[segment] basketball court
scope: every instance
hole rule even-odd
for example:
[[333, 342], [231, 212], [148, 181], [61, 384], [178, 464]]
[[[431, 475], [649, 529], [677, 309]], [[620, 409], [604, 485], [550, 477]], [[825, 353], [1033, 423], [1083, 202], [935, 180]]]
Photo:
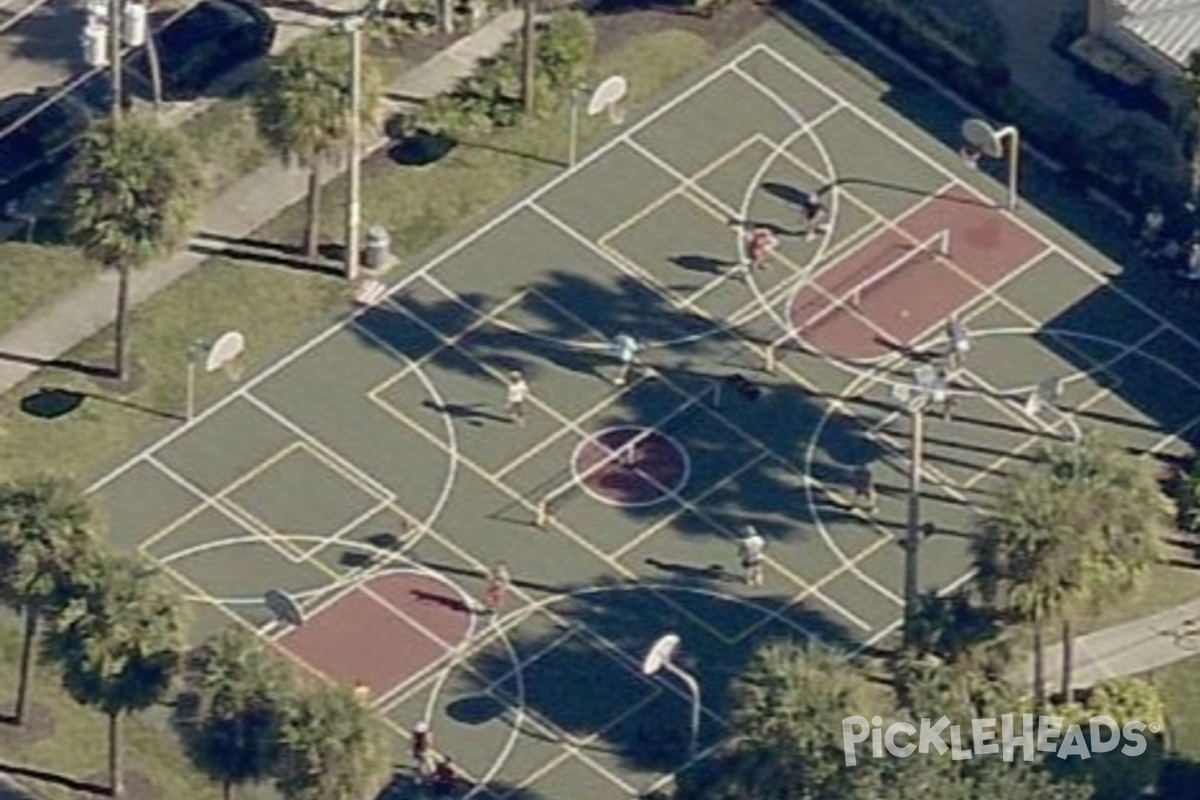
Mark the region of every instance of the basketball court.
[[[948, 593], [970, 578], [973, 522], [1008, 469], [1079, 425], [1146, 454], [1177, 453], [1195, 432], [1198, 382], [1188, 375], [1200, 343], [1112, 284], [1107, 266], [1031, 210], [1004, 211], [1002, 188], [882, 104], [874, 92], [784, 29], [770, 24], [711, 70], [620, 129], [610, 141], [445, 249], [408, 269], [383, 298], [299, 347], [94, 484], [118, 544], [146, 555], [185, 587], [199, 637], [234, 622], [260, 632], [304, 670], [348, 686], [360, 681], [397, 738], [397, 763], [406, 763], [403, 742], [417, 720], [430, 720], [438, 749], [454, 757], [478, 798], [635, 797], [662, 786], [720, 742], [729, 730], [728, 678], [771, 636], [815, 637], [851, 652], [894, 643], [902, 612], [910, 415], [897, 396], [919, 367], [945, 357], [947, 317], [955, 314], [971, 332], [972, 349], [947, 386], [956, 399], [951, 416], [927, 415], [921, 511], [933, 529], [919, 550], [921, 589]], [[748, 523], [767, 538], [765, 585], [743, 584], [735, 542]], [[700, 698], [672, 672], [642, 673], [648, 648], [669, 632], [679, 636], [676, 663], [699, 683]], [[513, 576], [512, 595], [495, 616], [479, 613], [487, 571], [501, 561]], [[780, 243], [761, 270], [738, 271], [747, 230], [772, 229]], [[811, 239], [798, 235], [800, 201], [814, 191], [828, 204], [828, 234]], [[610, 343], [623, 332], [643, 343], [643, 363], [621, 387]], [[519, 368], [531, 387], [523, 427], [512, 424], [505, 411], [505, 378]], [[850, 475], [863, 463], [871, 466], [880, 495], [873, 517], [854, 507]], [[277, 622], [262, 599], [272, 588], [287, 592], [306, 617], [299, 627]], [[1059, 389], [1049, 406], [1031, 413], [1027, 397], [1050, 379]], [[694, 709], [699, 713], [696, 747], [689, 740]]]

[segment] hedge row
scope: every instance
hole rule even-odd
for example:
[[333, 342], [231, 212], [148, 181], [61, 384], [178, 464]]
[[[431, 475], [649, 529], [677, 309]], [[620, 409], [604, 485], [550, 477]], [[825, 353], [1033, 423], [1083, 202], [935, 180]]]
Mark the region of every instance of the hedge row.
[[[481, 63], [475, 74], [461, 81], [454, 90], [429, 102], [411, 123], [414, 128], [455, 138], [480, 136], [495, 128], [515, 125], [521, 117], [521, 45], [519, 39], [505, 46], [497, 56]], [[582, 81], [594, 53], [596, 37], [592, 21], [582, 12], [573, 11], [555, 14], [541, 24], [535, 38], [536, 64], [534, 85], [537, 109], [544, 114], [556, 108], [563, 96]]]

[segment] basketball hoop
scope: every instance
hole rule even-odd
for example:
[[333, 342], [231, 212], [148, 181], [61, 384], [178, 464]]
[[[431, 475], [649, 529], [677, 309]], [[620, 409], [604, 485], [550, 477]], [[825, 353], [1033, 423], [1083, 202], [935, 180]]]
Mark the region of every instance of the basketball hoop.
[[605, 112], [613, 125], [620, 125], [625, 122], [626, 114], [623, 102], [628, 92], [628, 84], [624, 76], [616, 75], [608, 78], [601, 82], [593, 92], [586, 107], [586, 113], [590, 116], [596, 116]]
[[230, 380], [235, 382], [239, 381], [244, 373], [244, 365], [245, 339], [243, 334], [238, 331], [230, 331], [219, 337], [209, 350], [204, 365], [205, 371], [211, 373], [222, 370]]
[[960, 148], [959, 154], [966, 166], [972, 169], [978, 169], [978, 163], [983, 154], [981, 150], [973, 145], [967, 144]]

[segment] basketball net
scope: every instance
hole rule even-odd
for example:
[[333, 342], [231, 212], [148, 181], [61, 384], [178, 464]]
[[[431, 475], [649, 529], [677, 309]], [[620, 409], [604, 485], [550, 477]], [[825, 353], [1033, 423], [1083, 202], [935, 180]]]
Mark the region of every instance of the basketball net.
[[607, 106], [608, 117], [612, 125], [621, 125], [625, 122], [626, 114], [624, 107], [620, 102], [614, 102]]
[[244, 373], [245, 365], [243, 356], [239, 355], [222, 364], [221, 368], [229, 380], [236, 383], [240, 381]]

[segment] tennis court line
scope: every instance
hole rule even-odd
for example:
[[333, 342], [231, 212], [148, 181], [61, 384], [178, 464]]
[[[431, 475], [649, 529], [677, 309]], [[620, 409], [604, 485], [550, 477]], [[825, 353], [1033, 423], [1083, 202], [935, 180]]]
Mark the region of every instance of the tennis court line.
[[[1093, 269], [1081, 258], [1052, 240], [1037, 227], [1017, 214], [997, 209], [1040, 241], [1055, 253], [1061, 255], [1097, 283], [1109, 287], [1116, 293], [1147, 315], [1163, 324], [1194, 347], [1200, 352], [1200, 341], [1146, 304], [1139, 298], [1126, 291], [1106, 276]], [[904, 137], [898, 134], [874, 116], [852, 103], [848, 103], [853, 113], [877, 131], [914, 155], [941, 174], [954, 176], [953, 172]], [[784, 67], [834, 99], [843, 99], [841, 95], [765, 43], [761, 43], [752, 49], [769, 54]], [[983, 193], [964, 182], [965, 189], [982, 200], [991, 202]]]
[[[731, 55], [726, 61], [659, 105], [652, 108], [629, 127], [581, 158], [574, 167], [554, 176], [437, 252], [417, 268], [409, 272], [389, 286], [388, 294], [393, 295], [514, 216], [534, 200], [546, 194], [590, 165], [598, 161], [622, 143], [726, 74], [732, 65], [752, 54], [751, 48]], [[371, 311], [365, 308], [354, 311], [251, 376], [247, 381], [199, 412], [192, 421], [156, 439], [90, 484], [84, 494], [92, 494], [127, 471], [144, 456], [154, 452], [188, 431], [245, 393], [344, 328], [358, 317]], [[653, 102], [654, 98], [648, 98], [646, 103]]]

